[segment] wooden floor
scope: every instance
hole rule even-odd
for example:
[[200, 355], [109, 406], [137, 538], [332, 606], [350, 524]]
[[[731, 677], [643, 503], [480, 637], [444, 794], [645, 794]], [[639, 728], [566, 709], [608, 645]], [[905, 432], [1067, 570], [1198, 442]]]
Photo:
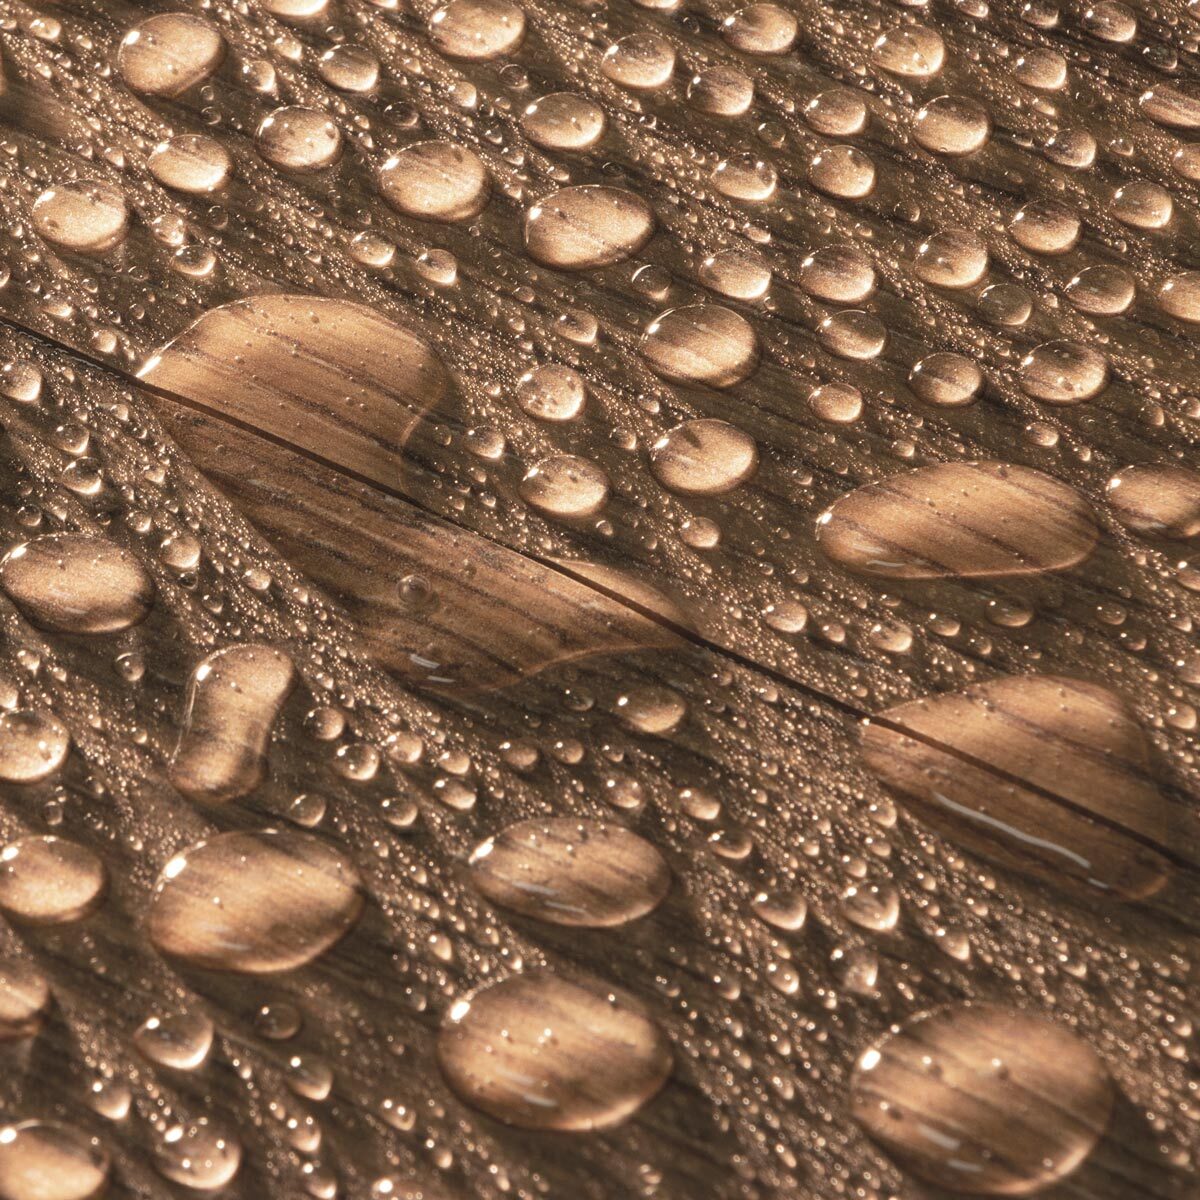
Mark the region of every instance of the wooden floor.
[[1194, 970], [1199, 922], [1200, 402], [1196, 389], [1200, 224], [1200, 23], [1188, 4], [807, 2], [783, 8], [664, 2], [200, 0], [174, 7], [59, 0], [0, 16], [0, 491], [0, 1039], [0, 1200], [223, 1195], [234, 1197], [930, 1200], [981, 1194], [1096, 1200], [1195, 1196], [1200, 1135]]

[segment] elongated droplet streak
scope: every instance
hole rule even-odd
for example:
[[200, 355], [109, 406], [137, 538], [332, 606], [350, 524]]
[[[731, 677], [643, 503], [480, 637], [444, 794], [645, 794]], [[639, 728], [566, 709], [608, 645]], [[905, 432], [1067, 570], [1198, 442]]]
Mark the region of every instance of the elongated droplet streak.
[[296, 672], [290, 660], [278, 650], [263, 645], [242, 645], [215, 652], [201, 662], [191, 676], [179, 742], [170, 766], [169, 779], [180, 791], [196, 799], [221, 803], [250, 793], [266, 778], [268, 747], [274, 723], [283, 704], [296, 683]]
[[989, 1006], [970, 1006], [919, 1017], [861, 1054], [852, 1081], [852, 1111], [867, 1133], [912, 1173], [939, 1187], [979, 1195], [1026, 1196], [1070, 1175], [1087, 1158], [1107, 1128], [1114, 1098], [1113, 1083], [1103, 1062], [1087, 1043], [1062, 1025], [1031, 1014]]
[[541, 973], [511, 977], [483, 988], [453, 1005], [438, 1039], [438, 1061], [449, 1084], [464, 1101], [509, 1125], [538, 1130], [586, 1131], [610, 1127], [623, 1121], [660, 1090], [672, 1070], [670, 1043], [655, 1022], [625, 1000], [601, 995], [557, 977]]
[[339, 941], [357, 923], [364, 904], [360, 877], [349, 860], [338, 851], [313, 835], [268, 830], [254, 833], [233, 832], [218, 835], [175, 856], [164, 867], [155, 888], [146, 926], [151, 940], [162, 953], [205, 968], [252, 974], [267, 974], [294, 969], [312, 961]]
[[665, 860], [649, 842], [620, 826], [589, 820], [561, 818], [518, 822], [478, 846], [470, 858], [471, 879], [489, 900], [523, 914], [552, 924], [598, 928], [623, 925], [654, 910], [670, 888], [671, 876]]
[[824, 552], [839, 564], [862, 574], [891, 579], [990, 578], [1029, 575], [1068, 569], [1088, 559], [1100, 536], [1092, 510], [1083, 497], [1072, 488], [1034, 470], [992, 462], [938, 464], [899, 474], [879, 483], [865, 485], [839, 499], [817, 519], [817, 537]]
[[[865, 761], [884, 783], [904, 795], [918, 815], [962, 845], [1007, 866], [1088, 891], [1134, 899], [1154, 894], [1166, 882], [1168, 866], [1154, 847], [1169, 844], [1169, 809], [1151, 776], [1147, 740], [1122, 698], [1099, 685], [1053, 676], [1017, 676], [996, 680], [947, 695], [900, 704], [883, 714], [891, 728], [874, 721], [865, 724], [862, 739]], [[1069, 805], [1050, 798], [1061, 794]], [[909, 738], [896, 725], [917, 735]]]

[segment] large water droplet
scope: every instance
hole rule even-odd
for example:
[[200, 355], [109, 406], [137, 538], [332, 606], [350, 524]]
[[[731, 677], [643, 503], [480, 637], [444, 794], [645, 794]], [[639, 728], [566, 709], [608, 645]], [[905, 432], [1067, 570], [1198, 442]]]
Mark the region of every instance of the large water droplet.
[[37, 710], [20, 709], [0, 713], [0, 780], [10, 783], [34, 783], [46, 778], [58, 770], [66, 759], [70, 746], [70, 736], [66, 726], [50, 713]]
[[482, 160], [469, 149], [448, 141], [427, 141], [412, 144], [400, 150], [385, 162], [379, 172], [379, 185], [382, 194], [389, 204], [407, 216], [446, 223], [468, 220], [482, 212], [487, 203], [491, 188], [490, 176]]
[[671, 875], [665, 860], [651, 844], [623, 827], [588, 820], [560, 818], [519, 822], [481, 844], [470, 856], [471, 878], [478, 889], [492, 901], [530, 917], [561, 925], [599, 928], [623, 925], [654, 910], [669, 890]]
[[1083, 1040], [1060, 1024], [1029, 1014], [988, 1006], [970, 1006], [917, 1018], [861, 1055], [852, 1080], [854, 1115], [870, 1135], [906, 1168], [928, 1182], [953, 1192], [1024, 1197], [1072, 1173], [1093, 1149], [1107, 1126], [1114, 1098], [1112, 1082], [1103, 1062]]
[[225, 41], [214, 25], [188, 13], [172, 12], [149, 17], [128, 31], [122, 41], [117, 54], [118, 70], [129, 87], [141, 93], [166, 97], [175, 97], [211, 76], [221, 64], [225, 53]]
[[1168, 844], [1168, 807], [1153, 781], [1145, 737], [1122, 698], [1098, 685], [1052, 676], [1017, 676], [998, 679], [956, 693], [901, 704], [882, 713], [885, 723], [869, 722], [863, 732], [863, 752], [868, 765], [884, 782], [906, 796], [918, 814], [962, 844], [1007, 866], [1128, 898], [1139, 898], [1156, 892], [1165, 882], [1167, 866], [1153, 847]]
[[752, 326], [744, 317], [730, 309], [716, 305], [692, 305], [665, 311], [647, 327], [641, 343], [642, 354], [655, 372], [668, 380], [680, 383], [696, 383], [718, 388], [730, 387], [748, 377], [758, 361], [758, 342]]
[[292, 969], [308, 964], [339, 941], [356, 923], [364, 906], [361, 884], [353, 865], [342, 854], [312, 835], [287, 832], [223, 833], [190, 848], [167, 862], [157, 883], [147, 921], [148, 934], [159, 951], [201, 967], [262, 975]]
[[107, 882], [107, 873], [101, 859], [87, 847], [48, 835], [30, 835], [9, 843], [0, 852], [0, 907], [14, 919], [36, 925], [53, 925], [74, 922], [91, 913], [100, 904]]
[[145, 569], [134, 556], [107, 539], [85, 534], [61, 533], [40, 536], [11, 549], [0, 562], [0, 585], [32, 623], [43, 629], [78, 634], [106, 634], [129, 628], [146, 618], [154, 599], [154, 584]]
[[603, 185], [585, 185], [564, 188], [550, 194], [529, 209], [524, 222], [525, 245], [532, 257], [544, 265], [561, 269], [580, 270], [606, 266], [629, 258], [645, 245], [653, 232], [654, 220], [651, 209], [642, 198], [626, 190]]
[[655, 443], [650, 451], [650, 468], [656, 479], [668, 490], [687, 495], [716, 495], [728, 492], [750, 479], [756, 471], [759, 459], [756, 443], [747, 433], [720, 419], [693, 419], [677, 425]]
[[436, 11], [430, 21], [430, 36], [435, 47], [448, 57], [467, 61], [486, 61], [514, 52], [524, 39], [526, 26], [525, 12], [510, 0], [452, 0]]
[[0, 1128], [0, 1200], [89, 1200], [100, 1195], [108, 1183], [110, 1168], [109, 1157], [96, 1140], [73, 1128], [53, 1121], [29, 1120]]
[[529, 1129], [582, 1131], [608, 1128], [624, 1120], [659, 1090], [673, 1069], [670, 1045], [656, 1023], [628, 1001], [602, 995], [549, 974], [514, 976], [485, 987], [453, 1005], [438, 1039], [438, 1058], [447, 1082], [465, 1101], [505, 1123]]
[[912, 470], [860, 488], [838, 500], [818, 518], [817, 535], [822, 548], [833, 560], [864, 574], [893, 579], [952, 578], [994, 578], [1068, 569], [1087, 559], [1098, 541], [1099, 531], [1089, 505], [1072, 488], [1034, 470], [997, 463], [947, 463]]
[[33, 228], [44, 239], [66, 250], [84, 254], [101, 254], [113, 249], [125, 238], [130, 218], [129, 208], [121, 192], [107, 183], [79, 181], [65, 183], [44, 191], [34, 203], [31, 214]]

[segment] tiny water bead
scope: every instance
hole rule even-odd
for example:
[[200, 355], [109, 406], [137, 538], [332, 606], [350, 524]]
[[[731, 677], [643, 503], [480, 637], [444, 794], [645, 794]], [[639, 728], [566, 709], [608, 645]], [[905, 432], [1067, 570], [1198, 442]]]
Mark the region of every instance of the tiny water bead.
[[487, 61], [509, 55], [520, 46], [525, 37], [526, 19], [524, 11], [510, 0], [453, 0], [433, 14], [429, 26], [432, 43], [446, 57], [467, 61]]
[[750, 323], [738, 313], [718, 305], [692, 305], [666, 311], [654, 319], [647, 328], [641, 340], [641, 352], [651, 369], [667, 380], [683, 384], [702, 384], [716, 388], [728, 388], [747, 378], [754, 371], [759, 355], [758, 340]]
[[1104, 1063], [1086, 1042], [1064, 1025], [1030, 1013], [980, 1005], [953, 1008], [911, 1020], [860, 1056], [851, 1082], [853, 1114], [869, 1135], [908, 1171], [941, 1188], [978, 1195], [1026, 1196], [1074, 1173], [1105, 1133], [1114, 1101], [1114, 1086]]
[[82, 254], [103, 254], [117, 247], [125, 239], [130, 219], [129, 206], [120, 191], [105, 182], [77, 181], [60, 184], [41, 193], [33, 205], [31, 213], [33, 229], [45, 240], [65, 250]]
[[263, 119], [255, 132], [255, 144], [259, 154], [272, 165], [293, 172], [310, 172], [324, 170], [335, 164], [342, 155], [343, 139], [338, 127], [323, 111], [297, 106], [286, 106], [275, 110]]
[[627, 260], [646, 244], [654, 230], [654, 215], [644, 200], [630, 191], [603, 185], [584, 185], [561, 189], [548, 195], [528, 210], [524, 220], [524, 242], [530, 256], [545, 266], [570, 270], [591, 269]]
[[168, 98], [176, 97], [210, 77], [222, 63], [226, 48], [224, 39], [215, 26], [204, 20], [186, 13], [174, 12], [152, 16], [130, 29], [125, 35], [118, 50], [117, 63], [119, 73], [129, 87], [140, 93]]
[[649, 459], [651, 472], [663, 487], [682, 495], [711, 496], [730, 492], [754, 476], [760, 459], [754, 439], [731, 424], [718, 419], [694, 419], [678, 424], [650, 448]]
[[1171, 817], [1167, 804], [1154, 782], [1146, 738], [1124, 699], [1102, 686], [1051, 675], [1006, 676], [956, 692], [896, 705], [862, 728], [864, 761], [881, 780], [904, 797], [917, 815], [958, 843], [1000, 864], [1090, 893], [1136, 899], [1156, 893], [1167, 880], [1167, 863], [1156, 848], [1167, 845]]
[[154, 583], [140, 562], [130, 553], [107, 539], [87, 534], [59, 533], [40, 536], [15, 546], [0, 561], [0, 586], [32, 623], [42, 629], [75, 634], [99, 635], [121, 631], [141, 622], [149, 613], [155, 597]]
[[97, 1140], [74, 1128], [59, 1122], [33, 1119], [0, 1126], [0, 1200], [92, 1200], [106, 1190], [110, 1173], [110, 1158]]
[[486, 986], [452, 1005], [438, 1038], [438, 1060], [448, 1084], [466, 1103], [509, 1125], [536, 1130], [587, 1131], [608, 1128], [622, 1122], [658, 1092], [673, 1069], [671, 1046], [658, 1025], [630, 1000], [596, 992], [548, 973], [514, 976]]
[[547, 516], [564, 519], [578, 519], [596, 515], [606, 506], [610, 495], [610, 483], [607, 475], [597, 464], [581, 457], [563, 454], [550, 456], [542, 460], [529, 469], [520, 484], [520, 495], [525, 502]]
[[101, 903], [107, 882], [107, 873], [101, 859], [84, 845], [47, 835], [30, 835], [11, 842], [0, 851], [0, 909], [16, 921], [37, 925], [54, 925], [74, 922], [90, 914]]
[[70, 736], [66, 726], [49, 712], [27, 709], [17, 709], [0, 713], [0, 781], [17, 784], [36, 783], [52, 775], [62, 767], [70, 748]]
[[1142, 465], [1125, 468], [1112, 477], [1107, 486], [1108, 501], [1118, 519], [1128, 528], [1140, 533], [1181, 540], [1200, 537], [1200, 473], [1181, 467], [1166, 465]]
[[1070, 487], [1033, 470], [999, 463], [948, 463], [913, 470], [855, 490], [834, 503], [817, 521], [817, 534], [821, 547], [834, 561], [863, 574], [890, 579], [997, 578], [1068, 569], [1086, 560], [1098, 541], [1099, 531], [1088, 503]]
[[476, 887], [491, 901], [529, 917], [559, 925], [600, 928], [624, 925], [654, 910], [669, 890], [672, 875], [664, 859], [649, 842], [620, 826], [583, 819], [559, 818], [519, 822], [479, 845], [470, 857], [470, 875]]
[[490, 175], [481, 159], [471, 150], [452, 142], [439, 140], [414, 143], [400, 150], [385, 162], [379, 172], [380, 192], [390, 205], [407, 216], [446, 223], [465, 221], [477, 216], [486, 207], [491, 191]]
[[364, 902], [360, 879], [351, 862], [338, 851], [313, 835], [268, 830], [260, 833], [223, 832], [180, 853], [166, 864], [156, 885], [146, 923], [149, 938], [161, 952], [199, 967], [257, 975], [292, 970], [315, 960], [344, 937], [358, 921]]
[[250, 644], [230, 647], [207, 656], [195, 669], [189, 682], [179, 741], [170, 766], [170, 782], [184, 794], [210, 802], [223, 802], [249, 793], [266, 778], [268, 748], [275, 719], [297, 680], [294, 666], [286, 656], [270, 647]]
[[527, 137], [536, 145], [548, 150], [573, 151], [586, 149], [594, 145], [603, 135], [607, 123], [603, 109], [591, 99], [571, 92], [558, 92], [544, 96], [528, 105], [521, 118], [521, 125]]

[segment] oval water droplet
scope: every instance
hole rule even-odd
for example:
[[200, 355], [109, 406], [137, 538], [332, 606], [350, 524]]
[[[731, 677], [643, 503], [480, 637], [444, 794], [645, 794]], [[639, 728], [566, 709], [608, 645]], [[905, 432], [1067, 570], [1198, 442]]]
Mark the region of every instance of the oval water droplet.
[[379, 172], [380, 192], [390, 205], [407, 216], [445, 223], [465, 221], [477, 216], [486, 207], [491, 189], [490, 175], [481, 159], [469, 149], [448, 141], [425, 141], [404, 147], [385, 162]]
[[87, 847], [49, 835], [29, 835], [9, 843], [0, 852], [0, 907], [13, 919], [35, 925], [56, 925], [77, 921], [93, 912], [102, 901], [108, 875], [101, 859]]
[[649, 457], [651, 472], [664, 487], [678, 494], [708, 496], [728, 493], [755, 475], [759, 459], [756, 443], [747, 433], [720, 419], [696, 419], [683, 422], [672, 429], [652, 446]]
[[1118, 519], [1127, 527], [1141, 533], [1176, 539], [1188, 539], [1200, 536], [1200, 473], [1171, 465], [1154, 466], [1144, 465], [1125, 468], [1110, 479], [1107, 491], [1109, 502]]
[[888, 579], [995, 578], [1069, 569], [1085, 560], [1095, 547], [1100, 534], [1089, 505], [1074, 489], [1031, 469], [996, 463], [946, 463], [909, 471], [860, 488], [836, 501], [817, 521], [817, 536], [823, 550], [834, 560], [856, 572]]
[[54, 1121], [29, 1120], [0, 1127], [0, 1196], [5, 1200], [92, 1200], [104, 1191], [109, 1181], [110, 1159], [97, 1140], [69, 1126]]
[[759, 351], [757, 338], [749, 322], [733, 310], [717, 305], [692, 305], [665, 311], [648, 326], [641, 342], [641, 350], [651, 369], [664, 378], [682, 384], [695, 383], [717, 388], [730, 387], [750, 376], [757, 364]]
[[313, 835], [287, 832], [223, 832], [175, 856], [165, 866], [156, 885], [147, 921], [148, 937], [161, 952], [200, 967], [251, 974], [264, 974], [292, 970], [313, 961], [343, 938], [359, 919], [363, 906], [362, 882], [348, 858]]
[[38, 710], [18, 709], [0, 713], [0, 781], [17, 784], [39, 782], [59, 770], [66, 759], [70, 746], [70, 736], [66, 726], [50, 713]]
[[628, 259], [645, 245], [654, 230], [654, 219], [651, 209], [642, 198], [626, 190], [603, 185], [585, 185], [564, 188], [550, 194], [529, 209], [524, 218], [524, 240], [531, 257], [546, 266], [569, 270], [584, 270], [610, 265]]
[[670, 887], [671, 875], [665, 860], [651, 844], [623, 827], [588, 820], [562, 818], [519, 822], [478, 846], [470, 857], [471, 878], [477, 888], [493, 902], [533, 918], [559, 925], [598, 928], [621, 926], [656, 909]]
[[438, 1060], [449, 1085], [464, 1101], [507, 1124], [535, 1130], [585, 1131], [608, 1128], [621, 1122], [659, 1091], [673, 1068], [670, 1044], [655, 1022], [626, 999], [601, 995], [550, 974], [514, 976], [483, 988], [453, 1005], [438, 1038]]
[[885, 783], [905, 796], [918, 814], [962, 844], [1009, 867], [1125, 898], [1142, 898], [1162, 888], [1168, 865], [1154, 847], [1167, 845], [1169, 818], [1166, 802], [1153, 781], [1146, 739], [1123, 699], [1104, 687], [1060, 677], [1031, 675], [1000, 678], [958, 692], [894, 706], [863, 728], [865, 762]]
[[142, 621], [150, 611], [155, 593], [153, 582], [143, 566], [133, 555], [105, 538], [80, 533], [57, 533], [40, 536], [11, 549], [0, 562], [0, 585], [32, 623], [43, 629], [76, 634], [104, 634], [124, 630]]
[[149, 17], [128, 31], [121, 42], [117, 56], [118, 70], [128, 86], [137, 92], [170, 98], [177, 96], [211, 76], [221, 64], [225, 54], [225, 41], [214, 25], [193, 15], [180, 12], [170, 12]]
[[871, 1137], [908, 1170], [937, 1187], [980, 1195], [1026, 1196], [1070, 1175], [1087, 1157], [1106, 1130], [1114, 1099], [1113, 1083], [1103, 1063], [1086, 1042], [1061, 1024], [1030, 1014], [988, 1006], [968, 1006], [916, 1018], [861, 1055], [852, 1079], [852, 1112]]

